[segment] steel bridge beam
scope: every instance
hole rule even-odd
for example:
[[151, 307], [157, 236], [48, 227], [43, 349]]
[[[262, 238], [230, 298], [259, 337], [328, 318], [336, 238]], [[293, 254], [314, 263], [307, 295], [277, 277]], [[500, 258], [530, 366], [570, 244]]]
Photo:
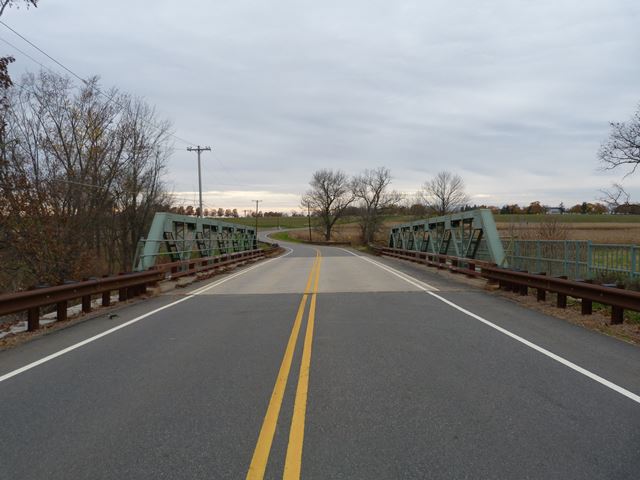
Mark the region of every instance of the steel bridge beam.
[[[392, 248], [398, 248], [417, 251], [424, 250], [423, 242], [428, 240], [427, 247], [433, 253], [483, 259], [499, 265], [504, 265], [505, 255], [501, 239], [499, 237], [493, 215], [489, 209], [478, 209], [444, 216], [429, 218], [395, 226], [391, 229], [388, 246]], [[415, 240], [421, 237], [421, 241]]]
[[168, 213], [156, 213], [146, 239], [140, 239], [134, 267], [134, 271], [142, 271], [154, 266], [159, 255], [168, 255], [172, 261], [180, 261], [190, 259], [195, 252], [204, 257], [241, 251], [257, 249], [257, 240], [254, 228], [213, 219]]

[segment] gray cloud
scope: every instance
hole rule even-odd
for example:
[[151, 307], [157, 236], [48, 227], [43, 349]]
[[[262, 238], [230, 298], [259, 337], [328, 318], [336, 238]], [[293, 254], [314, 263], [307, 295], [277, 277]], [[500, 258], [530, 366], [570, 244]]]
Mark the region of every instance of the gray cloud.
[[[233, 196], [211, 193], [211, 203], [236, 202], [228, 207], [250, 207], [251, 194], [258, 191], [281, 207], [305, 189], [312, 171], [321, 167], [342, 168], [350, 173], [381, 164], [392, 168], [399, 190], [414, 191], [432, 174], [444, 168], [462, 174], [471, 194], [495, 203], [538, 201], [569, 204], [598, 197], [597, 190], [622, 177], [623, 173], [597, 172], [596, 150], [607, 135], [609, 120], [627, 120], [640, 100], [640, 5], [636, 0], [538, 1], [415, 1], [391, 2], [356, 0], [348, 2], [251, 1], [217, 2], [146, 2], [61, 0], [43, 1], [39, 9], [9, 11], [3, 19], [84, 76], [99, 73], [105, 83], [144, 97], [174, 122], [177, 135], [215, 148], [213, 153], [204, 156], [206, 191], [232, 190]], [[185, 145], [177, 141], [169, 178], [177, 192], [195, 191], [195, 156], [184, 151]], [[624, 180], [634, 198], [640, 199], [640, 175]], [[17, 71], [36, 68], [18, 55]], [[0, 35], [13, 41], [6, 30]]]

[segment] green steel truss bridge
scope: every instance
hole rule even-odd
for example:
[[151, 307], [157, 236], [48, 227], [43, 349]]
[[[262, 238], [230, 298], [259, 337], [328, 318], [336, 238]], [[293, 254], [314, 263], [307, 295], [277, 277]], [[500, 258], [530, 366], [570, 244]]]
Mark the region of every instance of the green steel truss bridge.
[[394, 248], [467, 258], [471, 258], [490, 261], [499, 265], [504, 265], [505, 253], [491, 211], [487, 209], [478, 209], [449, 215], [424, 219], [395, 226], [391, 230], [389, 238], [389, 247]]
[[213, 219], [195, 217], [170, 213], [156, 213], [149, 231], [147, 238], [139, 241], [134, 267], [134, 271], [143, 271], [155, 265], [158, 257], [163, 256], [173, 262], [191, 259], [195, 256], [203, 258], [256, 249], [257, 244], [256, 232], [254, 228]]

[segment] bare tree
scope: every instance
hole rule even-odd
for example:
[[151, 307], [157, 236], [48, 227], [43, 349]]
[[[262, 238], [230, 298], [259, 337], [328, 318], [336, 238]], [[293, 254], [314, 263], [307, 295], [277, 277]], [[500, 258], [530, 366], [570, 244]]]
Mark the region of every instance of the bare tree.
[[27, 7], [27, 8], [31, 6], [37, 7], [37, 4], [39, 0], [25, 0], [22, 2], [16, 2], [16, 0], [0, 0], [0, 17], [1, 17], [7, 7], [10, 7], [17, 3], [25, 3]]
[[425, 183], [419, 193], [421, 200], [430, 211], [437, 215], [445, 215], [454, 212], [458, 210], [468, 203], [469, 198], [465, 192], [465, 188], [463, 180], [459, 175], [446, 171], [441, 171], [433, 178]]
[[617, 208], [623, 205], [628, 205], [630, 202], [630, 194], [626, 192], [622, 185], [618, 183], [613, 183], [609, 189], [603, 189], [599, 192], [603, 195], [598, 199], [605, 204], [610, 212], [614, 212]]
[[375, 234], [379, 231], [381, 224], [381, 215], [384, 210], [398, 205], [402, 199], [402, 195], [397, 192], [388, 190], [391, 183], [392, 178], [390, 170], [385, 167], [380, 167], [372, 170], [367, 169], [361, 174], [353, 178], [352, 183], [352, 187], [353, 195], [356, 199], [360, 211], [359, 220], [362, 241], [367, 244], [372, 242]]
[[0, 161], [0, 196], [4, 201], [0, 208], [0, 231], [7, 240], [0, 255], [11, 260], [13, 267], [24, 279], [17, 283], [30, 283], [34, 281], [58, 282], [66, 278], [76, 278], [130, 267], [138, 240], [149, 225], [154, 213], [168, 205], [161, 177], [171, 148], [168, 143], [169, 123], [157, 121], [153, 109], [141, 101], [112, 89], [104, 96], [97, 94], [97, 79], [91, 79], [78, 90], [69, 78], [42, 71], [39, 75], [26, 74], [19, 85], [9, 91]]
[[611, 129], [609, 139], [601, 147], [598, 155], [604, 169], [608, 170], [623, 166], [627, 166], [630, 170], [625, 175], [629, 175], [634, 173], [640, 164], [640, 104], [629, 122], [610, 122]]
[[348, 177], [343, 171], [337, 170], [322, 169], [315, 172], [314, 173], [310, 182], [311, 187], [303, 197], [301, 203], [304, 209], [311, 208], [320, 220], [324, 231], [325, 240], [329, 241], [331, 238], [331, 232], [338, 219], [342, 217], [346, 208], [353, 202], [355, 198], [350, 187], [350, 182]]

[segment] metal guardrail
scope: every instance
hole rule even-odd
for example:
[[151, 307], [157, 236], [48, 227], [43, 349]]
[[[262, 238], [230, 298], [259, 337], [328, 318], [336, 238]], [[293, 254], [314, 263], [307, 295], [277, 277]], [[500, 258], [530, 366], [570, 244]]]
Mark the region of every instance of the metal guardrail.
[[536, 289], [537, 301], [545, 301], [547, 292], [557, 294], [556, 306], [560, 308], [567, 308], [567, 297], [577, 298], [581, 300], [581, 314], [587, 315], [592, 313], [593, 302], [611, 306], [611, 324], [623, 324], [625, 309], [640, 312], [640, 292], [626, 290], [615, 284], [608, 284], [598, 285], [589, 280], [570, 280], [566, 278], [549, 276], [544, 273], [531, 273], [503, 268], [487, 262], [482, 262], [472, 259], [430, 254], [408, 250], [375, 247], [371, 247], [376, 254], [389, 256], [437, 267], [441, 269], [446, 269], [455, 273], [463, 273], [470, 276], [481, 277], [491, 281], [497, 282], [502, 289], [517, 292], [523, 295], [528, 295], [530, 288]]
[[581, 299], [581, 308], [582, 314], [591, 314], [593, 301], [612, 307], [611, 318], [611, 324], [619, 324], [623, 323], [624, 310], [640, 311], [640, 292], [624, 290], [615, 284], [598, 285], [585, 281], [570, 280], [559, 277], [551, 277], [544, 274], [535, 274], [508, 270], [497, 267], [486, 266], [482, 267], [482, 277], [498, 282], [501, 288], [518, 292], [522, 295], [528, 295], [528, 289], [533, 288], [537, 290], [537, 298], [540, 302], [546, 299], [546, 292], [557, 293], [557, 307], [566, 309], [568, 296]]
[[481, 272], [478, 268], [491, 263], [485, 261], [469, 258], [464, 258], [432, 253], [383, 247], [369, 246], [377, 255], [384, 255], [423, 264], [441, 269], [445, 269], [457, 273], [462, 273], [469, 276], [477, 277], [481, 277]]
[[273, 246], [270, 250], [252, 250], [226, 254], [210, 257], [199, 258], [162, 264], [158, 265], [152, 268], [164, 270], [168, 274], [168, 279], [172, 279], [225, 267], [244, 261], [263, 256], [273, 250]]
[[28, 311], [28, 330], [33, 331], [39, 328], [40, 308], [56, 304], [57, 320], [66, 320], [69, 301], [80, 298], [82, 303], [82, 312], [91, 312], [91, 299], [93, 295], [102, 295], [102, 306], [109, 306], [111, 298], [111, 292], [118, 290], [120, 302], [144, 293], [148, 285], [164, 279], [166, 273], [160, 270], [128, 274], [88, 280], [62, 285], [35, 289], [0, 295], [0, 316]]
[[148, 286], [156, 284], [161, 281], [174, 279], [187, 275], [192, 275], [225, 267], [265, 256], [275, 251], [277, 247], [273, 246], [265, 250], [253, 250], [223, 255], [215, 257], [201, 258], [159, 265], [145, 272], [130, 273], [87, 280], [49, 287], [40, 288], [0, 295], [0, 316], [8, 315], [27, 311], [28, 332], [39, 329], [40, 308], [56, 305], [56, 317], [58, 321], [67, 319], [67, 309], [71, 300], [81, 299], [82, 311], [87, 314], [92, 308], [91, 301], [93, 296], [101, 294], [101, 306], [110, 306], [112, 292], [117, 290], [120, 302], [146, 293]]

